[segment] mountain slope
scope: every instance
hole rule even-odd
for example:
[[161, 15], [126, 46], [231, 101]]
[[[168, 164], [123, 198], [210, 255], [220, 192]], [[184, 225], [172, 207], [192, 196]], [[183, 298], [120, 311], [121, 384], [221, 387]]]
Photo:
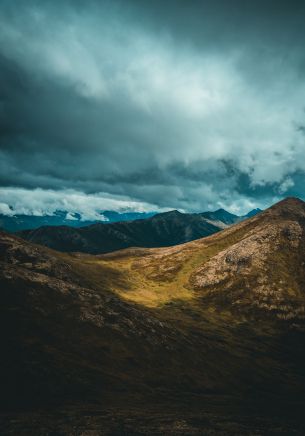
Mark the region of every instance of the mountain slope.
[[42, 227], [34, 230], [24, 231], [19, 233], [20, 236], [32, 242], [47, 246], [60, 251], [69, 252], [85, 252], [95, 254], [105, 253], [129, 247], [155, 247], [170, 246], [179, 244], [213, 234], [238, 220], [242, 219], [223, 210], [201, 214], [185, 214], [174, 210], [169, 212], [161, 213], [147, 219], [107, 224], [100, 223], [78, 229], [63, 226], [55, 227]]
[[[28, 406], [35, 410], [43, 405], [97, 404], [100, 410], [110, 406], [120, 410], [119, 416], [125, 416], [127, 425], [131, 409], [155, 422], [159, 434], [206, 434], [218, 422], [228, 422], [228, 432], [220, 429], [225, 434], [303, 434], [302, 412], [305, 402], [304, 394], [305, 384], [304, 318], [305, 296], [304, 288], [305, 272], [304, 267], [305, 203], [295, 199], [287, 199], [262, 213], [209, 237], [170, 248], [130, 249], [97, 256], [59, 253], [4, 233], [0, 233], [0, 267], [2, 356], [1, 367], [1, 401], [6, 407], [23, 409]], [[173, 414], [169, 426], [162, 430], [160, 422], [169, 409], [169, 403]], [[180, 431], [175, 422], [191, 410], [194, 418], [185, 418], [185, 427]], [[235, 406], [237, 416], [223, 419], [231, 414]], [[125, 434], [118, 429], [105, 434]], [[148, 427], [140, 434], [150, 434], [152, 428]], [[253, 407], [255, 419], [248, 414]], [[260, 428], [257, 417], [265, 422]], [[151, 404], [159, 405], [152, 413]], [[103, 424], [110, 426], [113, 417]]]
[[[177, 294], [186, 295], [188, 299], [199, 300], [206, 305], [223, 310], [237, 311], [241, 309], [244, 315], [246, 310], [257, 313], [262, 309], [264, 314], [269, 313], [279, 318], [293, 318], [293, 304], [298, 307], [297, 320], [301, 322], [303, 315], [305, 273], [303, 259], [305, 252], [304, 236], [305, 218], [305, 203], [295, 199], [287, 199], [253, 218], [246, 220], [207, 238], [191, 242], [180, 246], [163, 249], [142, 251], [140, 259], [137, 251], [133, 252], [124, 251], [107, 255], [101, 257], [106, 263], [108, 259], [120, 263], [121, 269], [127, 264], [126, 275], [129, 267], [132, 272], [130, 280], [136, 277], [135, 272], [140, 271], [144, 276], [147, 288], [152, 289], [157, 283], [161, 301], [166, 301], [167, 295], [174, 289]], [[126, 292], [126, 298], [132, 299], [134, 294], [136, 301], [142, 301], [135, 290], [137, 283], [133, 283], [131, 292]], [[157, 303], [159, 297], [155, 293], [154, 297]], [[140, 287], [143, 289], [143, 276]], [[287, 306], [285, 300], [290, 301]]]
[[96, 224], [80, 229], [76, 229], [64, 226], [58, 227], [44, 227], [31, 231], [20, 232], [19, 235], [28, 240], [37, 243], [62, 251], [78, 251], [96, 254], [109, 252], [120, 249], [134, 246], [143, 247], [153, 247], [174, 245], [178, 244], [217, 232], [222, 228], [212, 223], [197, 215], [179, 213], [177, 210], [156, 215], [150, 219], [108, 224]]
[[230, 225], [236, 223], [241, 217], [238, 216], [234, 214], [232, 214], [227, 211], [223, 209], [219, 209], [213, 212], [204, 212], [200, 214], [202, 217], [215, 221], [219, 221], [224, 223], [225, 224]]
[[248, 218], [252, 217], [262, 212], [262, 210], [258, 208], [252, 210], [247, 213], [246, 215], [240, 216], [233, 214], [221, 208], [213, 212], [204, 212], [200, 214], [203, 217], [207, 219], [211, 220], [215, 222], [221, 222], [227, 225], [231, 225], [244, 220]]

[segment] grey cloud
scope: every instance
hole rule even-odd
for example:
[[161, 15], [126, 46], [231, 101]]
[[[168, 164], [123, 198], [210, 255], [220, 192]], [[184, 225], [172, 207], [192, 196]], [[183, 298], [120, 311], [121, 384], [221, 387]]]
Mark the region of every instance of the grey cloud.
[[253, 204], [264, 205], [285, 194], [305, 196], [300, 183], [305, 170], [305, 138], [299, 126], [304, 124], [304, 109], [305, 97], [303, 48], [305, 37], [301, 17], [305, 7], [301, 2], [228, 2], [170, 1], [164, 2], [114, 1], [90, 2], [77, 1], [47, 2], [23, 1], [17, 9], [9, 1], [1, 1], [0, 60], [0, 186], [7, 187], [55, 189], [65, 193], [68, 188], [92, 194], [101, 192], [163, 207], [200, 210], [222, 204], [238, 208]]

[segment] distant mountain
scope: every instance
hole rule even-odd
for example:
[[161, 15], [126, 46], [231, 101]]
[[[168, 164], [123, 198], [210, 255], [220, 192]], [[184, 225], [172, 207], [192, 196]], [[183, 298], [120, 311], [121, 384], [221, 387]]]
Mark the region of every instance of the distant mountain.
[[79, 227], [89, 225], [93, 223], [90, 221], [81, 221], [81, 218], [79, 214], [74, 214], [71, 219], [67, 219], [67, 212], [63, 211], [56, 211], [54, 215], [48, 216], [50, 215], [39, 216], [19, 214], [19, 215], [8, 216], [0, 213], [0, 227], [7, 231], [14, 232], [26, 229], [32, 229], [37, 228], [43, 226], [58, 226], [63, 224], [68, 225], [72, 227]]
[[248, 217], [249, 218], [254, 216], [262, 212], [263, 211], [259, 208], [256, 208], [252, 210], [245, 215], [244, 218]]
[[195, 214], [184, 214], [177, 211], [171, 211], [155, 215], [147, 219], [113, 223], [98, 223], [90, 226], [77, 229], [65, 226], [53, 227], [41, 227], [37, 229], [19, 232], [18, 234], [25, 239], [61, 251], [76, 251], [96, 254], [105, 253], [124, 248], [133, 247], [154, 247], [175, 245], [215, 233], [221, 229], [221, 227], [210, 222], [199, 215]]
[[[0, 228], [10, 232], [15, 232], [27, 229], [35, 229], [44, 226], [60, 226], [64, 225], [77, 228], [87, 226], [98, 222], [102, 222], [104, 221], [92, 220], [83, 220], [80, 214], [76, 213], [72, 214], [65, 211], [57, 211], [52, 215], [37, 216], [31, 215], [20, 215], [8, 216], [0, 213]], [[131, 212], [121, 213], [114, 211], [104, 211], [100, 213], [105, 218], [105, 222], [116, 222], [147, 218], [152, 216], [156, 213], [150, 212], [152, 213]]]
[[262, 212], [262, 210], [258, 208], [252, 210], [245, 215], [239, 216], [231, 213], [222, 208], [212, 212], [205, 212], [201, 213], [201, 216], [208, 219], [215, 221], [219, 221], [224, 223], [228, 225], [234, 224], [243, 220], [254, 216]]
[[[172, 247], [151, 249], [135, 248], [102, 255], [60, 253], [34, 244], [7, 233], [0, 233], [1, 359], [0, 377], [1, 389], [0, 393], [2, 434], [75, 434], [76, 430], [88, 434], [126, 435], [130, 434], [183, 435], [221, 434], [226, 435], [304, 435], [305, 381], [305, 272], [304, 267], [305, 203], [292, 197], [247, 220], [231, 226], [209, 237]], [[169, 230], [186, 218], [176, 210], [142, 221], [143, 231]], [[113, 224], [90, 226], [99, 229]]]
[[209, 219], [213, 221], [219, 221], [224, 223], [225, 224], [230, 225], [240, 220], [241, 217], [240, 217], [229, 212], [223, 209], [219, 209], [213, 212], [204, 212], [200, 214], [203, 217]]
[[229, 213], [222, 209], [218, 211], [199, 214], [186, 214], [175, 210], [163, 213], [157, 214], [150, 218], [125, 222], [110, 223], [99, 223], [78, 229], [65, 226], [53, 227], [41, 227], [37, 229], [24, 231], [18, 233], [21, 237], [32, 242], [47, 246], [56, 250], [67, 252], [84, 252], [94, 254], [106, 253], [124, 248], [133, 247], [159, 247], [176, 245], [187, 242], [216, 233], [234, 222], [243, 218]]

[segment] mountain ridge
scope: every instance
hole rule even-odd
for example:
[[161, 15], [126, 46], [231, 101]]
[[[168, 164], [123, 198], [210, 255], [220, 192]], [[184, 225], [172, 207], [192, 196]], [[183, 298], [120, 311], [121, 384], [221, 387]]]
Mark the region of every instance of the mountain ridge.
[[[118, 212], [109, 210], [101, 211], [100, 213], [104, 220], [83, 219], [80, 213], [71, 213], [61, 210], [56, 210], [53, 215], [26, 215], [22, 214], [6, 215], [0, 213], [0, 227], [9, 232], [15, 232], [27, 230], [33, 230], [43, 226], [66, 226], [79, 228], [84, 227], [98, 223], [110, 223], [130, 221], [149, 218], [155, 215], [162, 215], [163, 213], [151, 212]], [[236, 220], [248, 217], [252, 213], [259, 213], [261, 209], [256, 209], [243, 216], [239, 216], [232, 214], [232, 218], [231, 223]], [[198, 215], [207, 216], [224, 211], [227, 213], [224, 209], [219, 209], [214, 212], [206, 212], [193, 214], [194, 215]], [[165, 214], [173, 212], [175, 210], [164, 212]], [[185, 215], [193, 215], [190, 212]], [[182, 212], [176, 211], [178, 214]], [[219, 218], [216, 217], [217, 222]]]
[[72, 229], [64, 226], [44, 227], [28, 231], [24, 231], [17, 233], [22, 237], [33, 242], [41, 244], [60, 251], [74, 251], [87, 252], [93, 254], [100, 254], [130, 247], [151, 247], [172, 246], [213, 234], [234, 223], [248, 217], [239, 217], [221, 209], [210, 213], [188, 214], [182, 213], [176, 210], [160, 213], [146, 219], [114, 223], [97, 223], [78, 229]]

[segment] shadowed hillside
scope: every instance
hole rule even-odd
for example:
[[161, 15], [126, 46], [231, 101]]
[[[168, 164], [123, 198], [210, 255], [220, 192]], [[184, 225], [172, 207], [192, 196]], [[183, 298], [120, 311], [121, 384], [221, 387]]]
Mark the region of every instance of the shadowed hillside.
[[[222, 209], [212, 212], [207, 212], [200, 214], [184, 214], [175, 210], [158, 214], [150, 218], [124, 222], [112, 223], [99, 223], [81, 228], [74, 228], [67, 226], [44, 226], [37, 229], [19, 232], [19, 235], [27, 240], [64, 252], [84, 252], [94, 254], [100, 254], [130, 247], [156, 247], [171, 246], [183, 243], [216, 233], [229, 225], [247, 218], [234, 215]], [[261, 211], [257, 209], [251, 212], [256, 214]]]
[[[86, 405], [91, 420], [85, 429], [98, 429], [101, 424], [107, 434], [132, 434], [136, 424], [142, 429], [138, 434], [146, 434], [154, 428], [156, 434], [200, 434], [217, 429], [225, 434], [266, 434], [258, 431], [268, 428], [269, 434], [300, 434], [304, 429], [301, 411], [304, 405], [305, 371], [304, 335], [305, 331], [304, 253], [305, 203], [296, 199], [287, 199], [258, 215], [209, 237], [171, 248], [129, 249], [99, 256], [59, 253], [4, 233], [0, 236], [1, 318], [2, 325], [1, 400], [7, 411], [3, 418], [7, 429], [25, 426], [24, 416], [17, 413], [26, 409], [36, 414], [36, 424], [53, 431], [63, 428], [56, 407], [69, 408], [70, 417]], [[37, 412], [43, 406], [54, 412], [53, 420]], [[222, 428], [217, 427], [219, 420], [223, 421]], [[80, 412], [77, 419], [83, 423]]]

